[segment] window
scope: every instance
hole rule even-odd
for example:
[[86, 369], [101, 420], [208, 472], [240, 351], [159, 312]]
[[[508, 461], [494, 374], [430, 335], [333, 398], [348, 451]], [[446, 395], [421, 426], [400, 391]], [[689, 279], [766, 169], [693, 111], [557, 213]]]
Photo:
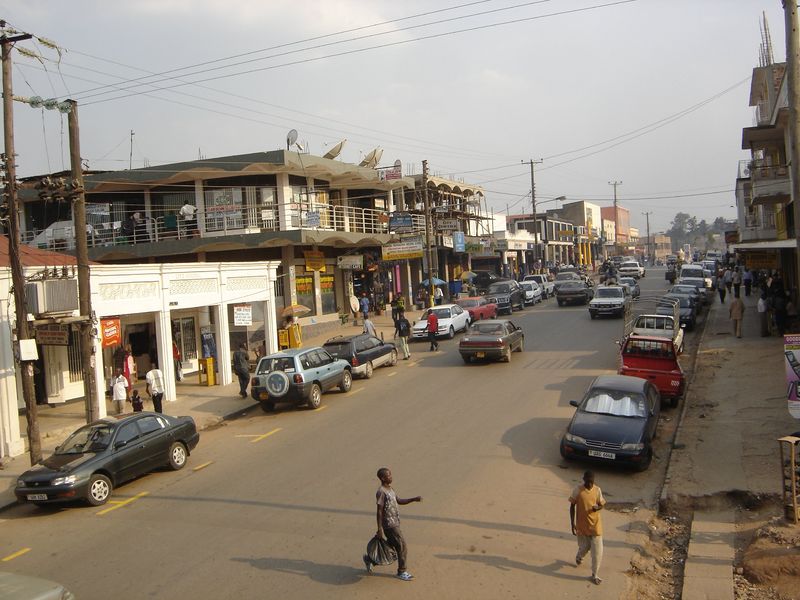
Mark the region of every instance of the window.
[[295, 278], [295, 288], [297, 299], [297, 303], [311, 309], [311, 315], [316, 314], [314, 279], [313, 274], [298, 273]]
[[329, 353], [323, 350], [316, 350], [314, 353], [315, 359], [319, 364], [320, 366], [329, 364], [333, 362], [333, 359]]
[[179, 348], [183, 362], [197, 358], [197, 344], [195, 332], [195, 322], [194, 317], [185, 317], [173, 320], [173, 338]]
[[126, 423], [120, 427], [115, 439], [115, 446], [121, 442], [129, 443], [139, 437], [140, 433], [139, 429], [135, 421]]
[[70, 344], [67, 348], [69, 375], [69, 382], [73, 383], [83, 381], [82, 359], [81, 352], [81, 341], [80, 337], [72, 332], [70, 332]]
[[335, 276], [332, 274], [320, 274], [320, 286], [322, 313], [325, 314], [329, 314], [338, 312], [336, 303], [335, 286]]
[[160, 431], [162, 427], [156, 417], [151, 416], [147, 416], [142, 418], [137, 421], [140, 429], [143, 435], [147, 435], [156, 431]]

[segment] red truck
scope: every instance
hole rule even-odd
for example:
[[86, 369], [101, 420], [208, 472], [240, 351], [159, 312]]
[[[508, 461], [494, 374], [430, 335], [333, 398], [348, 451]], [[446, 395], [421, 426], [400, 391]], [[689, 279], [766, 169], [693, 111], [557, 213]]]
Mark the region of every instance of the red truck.
[[676, 407], [686, 388], [686, 378], [683, 370], [678, 360], [678, 353], [673, 340], [668, 337], [638, 336], [629, 336], [620, 343], [621, 348], [619, 374], [637, 377], [650, 381], [658, 390], [662, 399], [669, 399], [672, 407]]

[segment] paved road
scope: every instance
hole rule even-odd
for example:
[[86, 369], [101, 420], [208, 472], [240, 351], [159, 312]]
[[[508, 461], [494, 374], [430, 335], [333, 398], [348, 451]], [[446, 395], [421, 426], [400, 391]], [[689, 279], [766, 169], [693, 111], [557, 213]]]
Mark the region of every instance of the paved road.
[[[412, 345], [412, 360], [377, 371], [371, 381], [356, 381], [350, 393], [330, 392], [318, 411], [285, 410], [269, 416], [258, 411], [206, 433], [184, 471], [155, 473], [120, 488], [113, 498], [129, 503], [52, 511], [20, 506], [0, 514], [0, 558], [31, 549], [1, 564], [1, 569], [63, 581], [80, 598], [363, 598], [509, 598], [538, 596], [573, 597], [587, 589], [588, 569], [573, 567], [575, 543], [568, 530], [568, 495], [584, 467], [562, 463], [557, 445], [572, 411], [568, 401], [579, 398], [593, 376], [614, 370], [621, 320], [590, 320], [586, 307], [558, 308], [552, 300], [512, 317], [526, 332], [526, 352], [514, 354], [510, 364], [463, 365], [456, 349], [457, 340], [442, 343], [440, 353], [428, 353], [426, 343]], [[374, 532], [375, 470], [385, 465], [392, 467], [399, 496], [423, 495], [425, 502], [400, 508], [403, 527], [410, 545], [409, 568], [418, 578], [409, 584], [393, 579], [391, 567], [366, 577], [360, 559], [365, 544]], [[624, 596], [626, 571], [632, 550], [627, 536], [630, 525], [640, 526], [634, 512], [606, 511], [605, 582], [591, 593], [604, 599]], [[613, 507], [653, 502], [663, 473], [664, 459], [661, 452], [646, 474], [598, 469], [598, 480]], [[660, 271], [642, 281], [644, 292], [666, 287]], [[667, 409], [666, 432], [678, 413]]]

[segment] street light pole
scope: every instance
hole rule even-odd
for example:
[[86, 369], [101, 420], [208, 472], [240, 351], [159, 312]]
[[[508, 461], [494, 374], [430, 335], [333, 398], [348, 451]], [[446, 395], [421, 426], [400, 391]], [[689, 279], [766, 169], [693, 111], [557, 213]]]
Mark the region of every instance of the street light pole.
[[427, 160], [422, 160], [422, 172], [423, 202], [425, 215], [426, 245], [426, 257], [428, 269], [428, 299], [429, 307], [434, 306], [433, 260], [432, 255], [431, 238], [432, 220], [427, 186], [428, 170]]

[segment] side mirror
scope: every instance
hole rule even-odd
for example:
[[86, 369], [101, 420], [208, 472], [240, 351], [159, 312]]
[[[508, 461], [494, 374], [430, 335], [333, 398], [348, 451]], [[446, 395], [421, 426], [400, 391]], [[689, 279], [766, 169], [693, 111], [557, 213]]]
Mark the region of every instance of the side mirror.
[[570, 406], [577, 407], [578, 407], [579, 404], [578, 401], [574, 400], [570, 400], [572, 401], [569, 401]]
[[118, 449], [126, 446], [129, 443], [125, 440], [120, 440], [114, 443], [114, 449]]
[[680, 327], [681, 329], [685, 329], [686, 325], [687, 324], [681, 324]]

